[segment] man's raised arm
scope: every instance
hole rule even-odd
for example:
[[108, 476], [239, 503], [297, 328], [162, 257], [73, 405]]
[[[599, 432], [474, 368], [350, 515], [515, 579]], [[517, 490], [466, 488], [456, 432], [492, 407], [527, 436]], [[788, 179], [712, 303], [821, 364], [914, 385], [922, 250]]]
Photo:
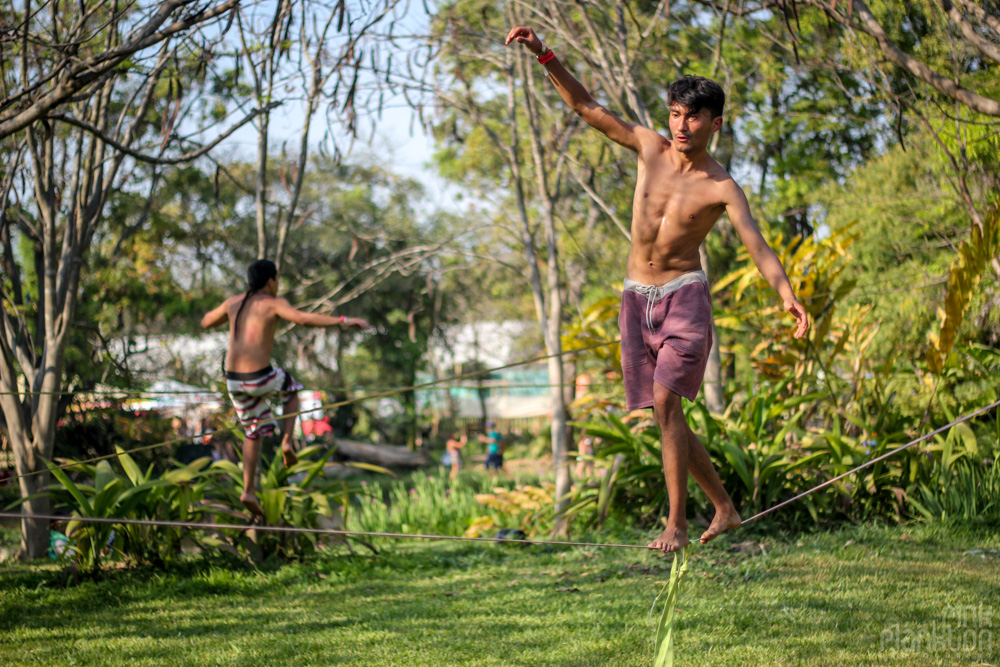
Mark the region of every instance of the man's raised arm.
[[518, 26], [511, 29], [506, 38], [505, 45], [509, 45], [513, 41], [523, 44], [545, 66], [556, 89], [562, 98], [583, 120], [615, 142], [638, 153], [642, 151], [642, 140], [654, 139], [658, 142], [663, 141], [662, 137], [650, 129], [624, 121], [596, 102], [585, 88], [562, 65], [550, 50], [545, 47], [531, 27]]
[[371, 328], [366, 321], [359, 318], [350, 318], [343, 316], [329, 316], [316, 313], [309, 313], [293, 308], [286, 299], [276, 298], [273, 302], [274, 314], [281, 318], [299, 325], [314, 327], [329, 327], [333, 326], [356, 327], [362, 329]]

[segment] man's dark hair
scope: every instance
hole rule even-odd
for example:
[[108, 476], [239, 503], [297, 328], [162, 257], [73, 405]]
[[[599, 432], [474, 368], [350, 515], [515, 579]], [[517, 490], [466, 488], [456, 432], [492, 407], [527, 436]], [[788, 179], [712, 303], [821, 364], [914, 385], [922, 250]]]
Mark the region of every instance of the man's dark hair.
[[265, 259], [258, 259], [251, 263], [247, 269], [247, 277], [248, 289], [234, 320], [234, 329], [233, 334], [235, 338], [238, 327], [238, 322], [241, 313], [251, 295], [263, 289], [271, 279], [277, 277], [277, 270], [276, 266], [272, 261]]
[[668, 105], [678, 104], [687, 108], [690, 113], [698, 114], [704, 107], [709, 110], [713, 119], [722, 116], [725, 103], [725, 93], [719, 84], [712, 80], [704, 77], [689, 75], [672, 83], [668, 90]]

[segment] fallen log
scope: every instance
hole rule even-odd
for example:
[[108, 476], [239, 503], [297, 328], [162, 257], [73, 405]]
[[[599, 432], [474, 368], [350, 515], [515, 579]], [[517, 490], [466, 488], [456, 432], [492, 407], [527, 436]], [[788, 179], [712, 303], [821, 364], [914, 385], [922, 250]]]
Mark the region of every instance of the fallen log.
[[420, 468], [431, 464], [431, 460], [424, 451], [411, 451], [406, 446], [384, 445], [379, 445], [343, 439], [334, 439], [337, 449], [333, 458], [339, 460], [358, 461], [386, 467]]

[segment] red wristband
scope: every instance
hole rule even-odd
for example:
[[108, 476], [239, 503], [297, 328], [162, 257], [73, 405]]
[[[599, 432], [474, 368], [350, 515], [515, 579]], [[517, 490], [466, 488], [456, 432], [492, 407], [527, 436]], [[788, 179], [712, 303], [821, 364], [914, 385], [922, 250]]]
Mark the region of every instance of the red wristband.
[[341, 316], [341, 324], [345, 324], [346, 322], [346, 317], [342, 315]]
[[547, 53], [537, 57], [538, 62], [543, 65], [549, 62], [555, 58], [554, 52], [550, 49]]

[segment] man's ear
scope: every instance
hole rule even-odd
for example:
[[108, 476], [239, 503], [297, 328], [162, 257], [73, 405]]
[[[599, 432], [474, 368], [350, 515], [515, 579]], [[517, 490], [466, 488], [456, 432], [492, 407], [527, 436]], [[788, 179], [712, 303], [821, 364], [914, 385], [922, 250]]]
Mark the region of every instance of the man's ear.
[[723, 123], [723, 117], [719, 116], [713, 120], [713, 132], [719, 131]]

